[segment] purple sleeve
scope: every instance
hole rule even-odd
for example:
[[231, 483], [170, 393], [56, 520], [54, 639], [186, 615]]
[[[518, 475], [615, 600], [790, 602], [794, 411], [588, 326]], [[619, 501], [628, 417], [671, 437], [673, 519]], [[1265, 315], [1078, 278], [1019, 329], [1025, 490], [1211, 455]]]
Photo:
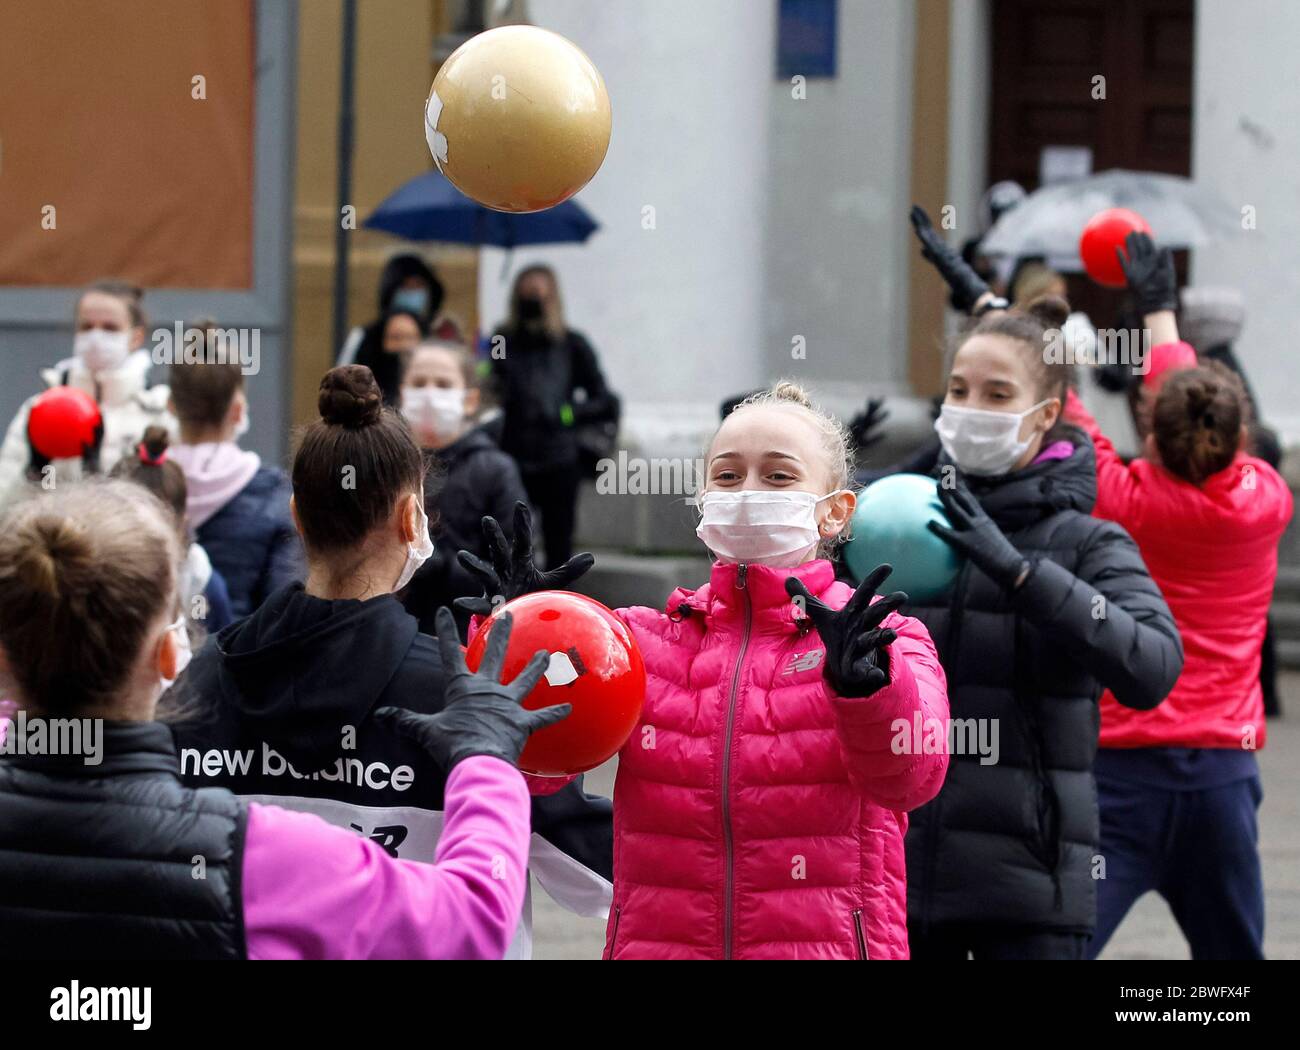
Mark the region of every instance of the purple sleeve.
[[243, 866], [243, 902], [248, 954], [253, 959], [433, 959], [501, 959], [519, 923], [524, 898], [530, 827], [529, 793], [517, 769], [502, 760], [478, 755], [457, 764], [448, 778], [445, 793], [445, 821], [433, 864], [393, 859], [373, 842], [309, 815], [250, 803]]

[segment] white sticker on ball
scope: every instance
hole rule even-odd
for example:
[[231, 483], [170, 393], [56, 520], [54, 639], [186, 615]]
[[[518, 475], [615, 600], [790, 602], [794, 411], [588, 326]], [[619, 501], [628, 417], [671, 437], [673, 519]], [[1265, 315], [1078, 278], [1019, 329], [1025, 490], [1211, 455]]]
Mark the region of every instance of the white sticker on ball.
[[557, 687], [566, 685], [576, 680], [580, 676], [567, 652], [553, 652], [550, 656], [548, 667], [544, 677], [550, 686]]
[[447, 162], [448, 156], [448, 144], [446, 136], [437, 130], [438, 122], [443, 108], [443, 104], [436, 91], [432, 91], [426, 106], [426, 141], [433, 157], [441, 170], [441, 166]]

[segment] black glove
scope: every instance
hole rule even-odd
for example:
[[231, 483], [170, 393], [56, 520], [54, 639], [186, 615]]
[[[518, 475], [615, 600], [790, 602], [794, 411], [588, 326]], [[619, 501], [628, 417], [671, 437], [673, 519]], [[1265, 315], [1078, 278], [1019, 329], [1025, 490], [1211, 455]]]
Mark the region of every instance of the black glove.
[[1134, 378], [1134, 372], [1131, 365], [1114, 362], [1107, 362], [1093, 366], [1093, 374], [1096, 385], [1111, 393], [1126, 393]]
[[453, 613], [444, 605], [436, 614], [437, 635], [445, 678], [443, 710], [431, 715], [393, 707], [377, 708], [374, 717], [419, 744], [447, 774], [463, 759], [478, 755], [492, 756], [516, 764], [530, 734], [565, 718], [573, 707], [562, 703], [531, 712], [520, 705], [545, 672], [550, 654], [540, 650], [508, 686], [499, 682], [511, 628], [511, 614], [504, 613], [491, 631], [478, 672], [470, 672], [460, 648]]
[[1116, 249], [1128, 286], [1134, 297], [1138, 313], [1142, 316], [1166, 310], [1177, 310], [1178, 304], [1175, 267], [1171, 250], [1167, 248], [1157, 249], [1149, 235], [1140, 231], [1132, 231], [1126, 239], [1126, 250]]
[[43, 473], [46, 467], [50, 465], [51, 460], [41, 454], [31, 442], [29, 434], [28, 439], [29, 454], [26, 475], [27, 479], [32, 482], [43, 482]]
[[922, 246], [922, 255], [935, 266], [952, 291], [952, 301], [955, 308], [968, 314], [980, 298], [991, 290], [982, 277], [961, 257], [960, 253], [948, 245], [934, 228], [928, 214], [918, 205], [914, 205], [909, 216]]
[[482, 582], [486, 593], [481, 597], [458, 598], [453, 602], [455, 606], [481, 616], [490, 615], [495, 607], [494, 598], [509, 601], [524, 594], [544, 590], [563, 589], [586, 573], [594, 562], [594, 556], [588, 552], [576, 555], [560, 567], [543, 572], [536, 568], [533, 561], [531, 514], [526, 504], [521, 501], [515, 505], [513, 547], [507, 541], [499, 525], [493, 517], [486, 516], [481, 520], [492, 561], [491, 566], [468, 551], [460, 551], [457, 556], [461, 565]]
[[87, 474], [98, 474], [100, 470], [100, 460], [104, 431], [102, 414], [100, 420], [95, 426], [93, 443], [83, 445], [82, 461], [83, 465], [83, 472]]
[[[104, 430], [102, 417], [95, 427], [92, 443], [83, 443], [82, 456], [82, 467], [83, 475], [99, 474], [100, 454]], [[38, 451], [32, 442], [29, 429], [27, 436], [29, 455], [27, 469], [27, 476], [29, 480], [37, 482], [43, 481], [43, 471], [52, 461]]]
[[848, 427], [856, 449], [861, 452], [882, 440], [884, 435], [880, 431], [890, 414], [885, 407], [885, 398], [873, 398], [868, 400], [864, 411], [854, 416]]
[[835, 692], [842, 697], [864, 698], [888, 685], [890, 681], [887, 646], [896, 639], [896, 631], [879, 627], [882, 621], [908, 600], [904, 592], [895, 592], [872, 604], [871, 600], [879, 586], [893, 570], [889, 565], [878, 567], [865, 579], [842, 609], [835, 611], [810, 594], [797, 576], [786, 578], [786, 592], [802, 606], [818, 631], [826, 650], [824, 676]]
[[927, 528], [967, 557], [993, 580], [1012, 591], [1022, 584], [1031, 566], [1030, 561], [1014, 547], [966, 487], [959, 480], [953, 488], [938, 485], [938, 495], [953, 528], [948, 528], [934, 521], [927, 522]]

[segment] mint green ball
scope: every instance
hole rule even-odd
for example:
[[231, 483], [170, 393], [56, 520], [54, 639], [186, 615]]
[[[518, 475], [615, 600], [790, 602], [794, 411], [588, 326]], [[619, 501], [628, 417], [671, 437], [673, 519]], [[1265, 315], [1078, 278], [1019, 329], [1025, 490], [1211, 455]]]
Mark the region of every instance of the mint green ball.
[[950, 527], [937, 493], [936, 479], [918, 474], [898, 474], [881, 478], [861, 491], [851, 522], [850, 537], [844, 548], [844, 560], [858, 583], [880, 564], [891, 564], [894, 571], [881, 587], [886, 592], [905, 591], [913, 602], [928, 603], [947, 594], [960, 568], [961, 560], [953, 547], [927, 529], [926, 522], [935, 521]]

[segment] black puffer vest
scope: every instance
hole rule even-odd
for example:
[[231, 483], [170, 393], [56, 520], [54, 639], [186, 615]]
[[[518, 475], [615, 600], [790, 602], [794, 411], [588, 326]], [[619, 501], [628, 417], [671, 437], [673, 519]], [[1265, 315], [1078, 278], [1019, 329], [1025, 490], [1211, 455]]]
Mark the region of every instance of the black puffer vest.
[[159, 723], [104, 722], [102, 763], [88, 766], [80, 756], [0, 755], [0, 958], [169, 959], [243, 958], [246, 954], [240, 883], [247, 810], [231, 793], [218, 789], [192, 790], [181, 785], [171, 731]]

